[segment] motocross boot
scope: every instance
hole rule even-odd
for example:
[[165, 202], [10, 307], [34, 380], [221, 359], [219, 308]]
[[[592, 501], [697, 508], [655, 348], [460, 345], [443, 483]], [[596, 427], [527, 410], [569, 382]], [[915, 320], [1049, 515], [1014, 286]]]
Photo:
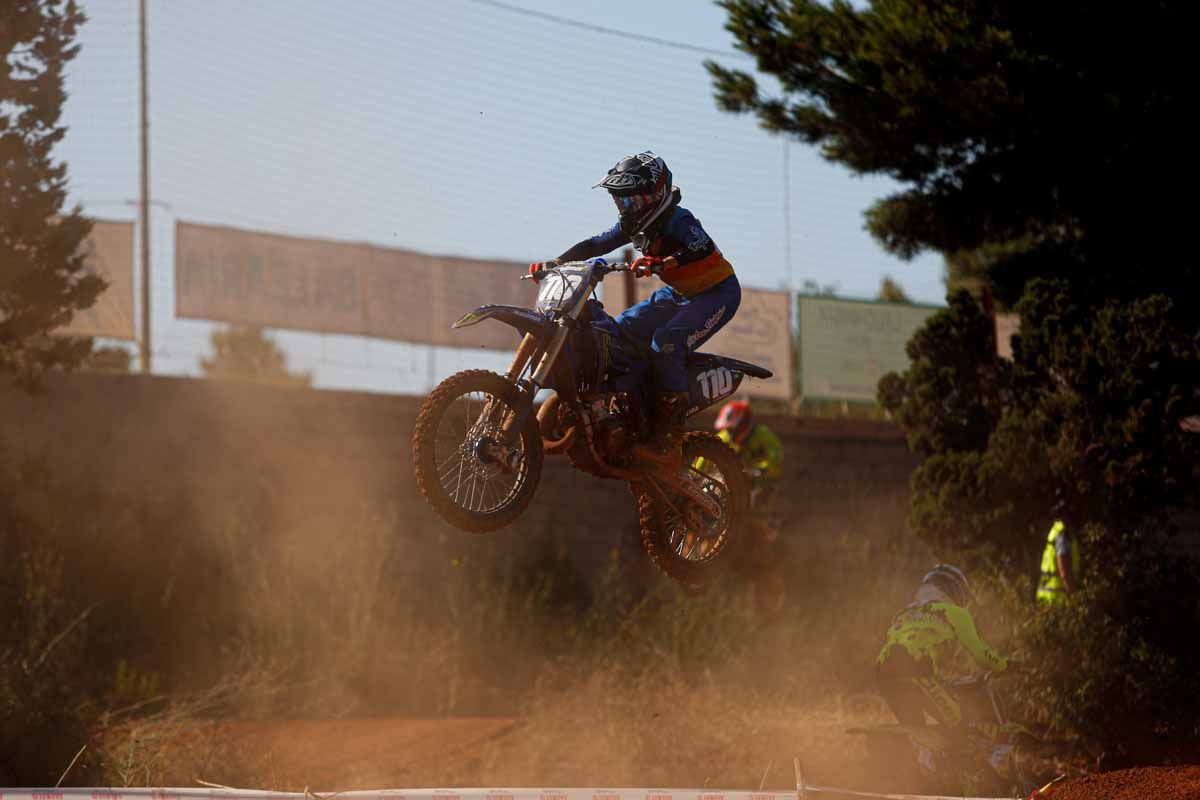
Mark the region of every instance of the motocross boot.
[[688, 392], [668, 392], [662, 391], [657, 394], [653, 422], [653, 436], [647, 443], [636, 445], [633, 449], [633, 454], [638, 460], [665, 467], [679, 464], [682, 460], [681, 441], [684, 428], [689, 397]]
[[1014, 746], [1010, 743], [998, 743], [992, 747], [987, 759], [989, 765], [996, 774], [1005, 780], [1013, 776]]

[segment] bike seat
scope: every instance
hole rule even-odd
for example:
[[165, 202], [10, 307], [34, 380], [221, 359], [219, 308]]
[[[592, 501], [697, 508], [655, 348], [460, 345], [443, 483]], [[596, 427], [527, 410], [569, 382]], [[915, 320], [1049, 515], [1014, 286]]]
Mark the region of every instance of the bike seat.
[[751, 377], [763, 379], [772, 377], [773, 373], [769, 370], [754, 364], [729, 357], [709, 353], [693, 352], [688, 354], [687, 364], [709, 369], [718, 367], [722, 367]]

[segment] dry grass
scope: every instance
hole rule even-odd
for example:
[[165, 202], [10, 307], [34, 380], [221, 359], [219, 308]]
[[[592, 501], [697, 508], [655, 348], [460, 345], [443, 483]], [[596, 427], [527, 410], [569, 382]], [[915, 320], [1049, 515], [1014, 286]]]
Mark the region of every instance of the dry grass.
[[224, 650], [238, 655], [239, 669], [272, 676], [269, 681], [226, 681], [224, 690], [194, 700], [167, 703], [150, 715], [125, 715], [105, 725], [94, 758], [104, 782], [116, 785], [191, 785], [197, 779], [228, 785], [286, 789], [437, 785], [676, 785], [758, 787], [768, 766], [767, 787], [791, 786], [791, 758], [802, 755], [811, 781], [844, 781], [862, 771], [861, 745], [844, 728], [887, 718], [872, 690], [872, 663], [884, 626], [911, 591], [912, 576], [928, 562], [922, 552], [909, 550], [900, 533], [862, 528], [887, 519], [879, 506], [864, 505], [863, 519], [790, 533], [793, 592], [784, 617], [768, 622], [758, 616], [745, 585], [733, 580], [699, 594], [685, 593], [663, 578], [641, 586], [627, 580], [630, 566], [615, 556], [609, 570], [591, 581], [587, 603], [571, 595], [581, 580], [568, 560], [543, 552], [534, 572], [486, 545], [428, 566], [423, 576], [395, 582], [394, 540], [385, 529], [364, 524], [324, 570], [321, 593], [313, 595], [301, 560], [267, 549], [237, 559], [233, 584], [262, 600], [241, 609], [237, 631]]
[[879, 722], [887, 717], [877, 698], [867, 695], [850, 698], [815, 692], [812, 706], [788, 706], [715, 685], [693, 685], [666, 674], [643, 674], [639, 679], [612, 672], [581, 677], [566, 689], [531, 692], [528, 709], [518, 718], [484, 718], [219, 721], [181, 717], [138, 720], [111, 732], [106, 775], [114, 785], [193, 785], [197, 778], [224, 785], [264, 787], [277, 790], [336, 789], [342, 790], [410, 786], [568, 786], [591, 785], [699, 786], [786, 789], [792, 785], [791, 758], [801, 756], [809, 780], [837, 783], [862, 779], [863, 744], [844, 732], [848, 726]]
[[[680, 783], [757, 786], [769, 761], [774, 763], [767, 785], [788, 785], [790, 756], [802, 750], [837, 769], [848, 747], [840, 732], [847, 721], [879, 716], [871, 700], [871, 665], [883, 629], [929, 558], [904, 535], [905, 496], [877, 497], [858, 485], [843, 486], [838, 515], [816, 508], [783, 537], [792, 595], [784, 617], [768, 623], [757, 616], [743, 585], [731, 581], [696, 596], [659, 577], [643, 579], [644, 555], [614, 552], [607, 569], [584, 575], [558, 538], [471, 537], [445, 530], [400, 531], [398, 515], [364, 503], [358, 516], [326, 516], [297, 512], [294, 499], [326, 488], [257, 481], [232, 467], [229, 492], [145, 498], [33, 477], [6, 481], [22, 505], [7, 514], [20, 523], [0, 532], [16, 553], [33, 541], [56, 568], [52, 612], [40, 637], [71, 631], [56, 649], [56, 691], [71, 702], [92, 732], [53, 742], [47, 765], [22, 773], [25, 785], [53, 783], [84, 739], [89, 747], [67, 783], [98, 785], [192, 785], [197, 778], [230, 785], [343, 788], [372, 785], [542, 783]], [[301, 729], [316, 744], [297, 756], [287, 739]], [[338, 730], [354, 752], [320, 738]], [[30, 612], [23, 594], [0, 597]], [[383, 723], [398, 719], [449, 720], [441, 723]], [[71, 622], [89, 608], [85, 626]]]

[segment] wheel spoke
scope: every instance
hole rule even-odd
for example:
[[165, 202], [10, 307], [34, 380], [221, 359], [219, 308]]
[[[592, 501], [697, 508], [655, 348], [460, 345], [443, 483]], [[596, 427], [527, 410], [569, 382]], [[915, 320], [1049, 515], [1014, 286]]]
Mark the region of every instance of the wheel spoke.
[[438, 467], [439, 479], [444, 485], [444, 480], [451, 472], [445, 468], [449, 465], [452, 468], [454, 460], [462, 458], [460, 452], [456, 451], [449, 456]]
[[521, 495], [531, 473], [528, 455], [525, 451], [525, 439], [519, 431], [506, 436], [503, 431], [505, 421], [512, 422], [519, 416], [518, 404], [506, 399], [504, 393], [464, 385], [461, 391], [447, 402], [432, 434], [432, 478], [437, 481], [443, 499], [461, 511], [479, 515], [493, 514], [504, 509]]
[[460, 451], [460, 459], [456, 485], [453, 497], [456, 503], [458, 501], [460, 489], [461, 490], [464, 465], [464, 460], [463, 455]]
[[475, 508], [476, 486], [478, 478], [478, 467], [471, 470], [470, 485], [467, 498], [467, 509], [473, 511], [479, 510]]
[[694, 452], [684, 452], [684, 466], [678, 476], [705, 494], [720, 507], [719, 513], [713, 516], [686, 493], [672, 493], [662, 497], [659, 519], [666, 552], [671, 558], [689, 562], [703, 562], [715, 557], [722, 550], [728, 531], [730, 489], [726, 475], [714, 458], [707, 458], [704, 470], [696, 469], [692, 464], [702, 454]]
[[[455, 472], [455, 467], [454, 463], [450, 463], [450, 467], [443, 472], [439, 474], [439, 484], [445, 489], [448, 485], [448, 481], [453, 473]], [[461, 457], [456, 454], [450, 458], [460, 458], [457, 468], [460, 475], [462, 468]]]

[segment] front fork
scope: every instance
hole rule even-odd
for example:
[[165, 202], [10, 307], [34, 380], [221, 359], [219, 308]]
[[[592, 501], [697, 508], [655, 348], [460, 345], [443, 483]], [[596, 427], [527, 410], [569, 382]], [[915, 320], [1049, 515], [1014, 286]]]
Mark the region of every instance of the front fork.
[[523, 373], [527, 364], [538, 348], [536, 338], [531, 334], [525, 333], [506, 374], [506, 378], [515, 385]]
[[[547, 383], [570, 332], [567, 326], [561, 324], [543, 349], [532, 334], [525, 333], [505, 376], [513, 384], [528, 392], [528, 402], [521, 404], [517, 412], [506, 419], [502, 426], [504, 445], [508, 448], [524, 427], [533, 409], [533, 399], [540, 388]], [[528, 365], [536, 360], [537, 366], [530, 378], [526, 387], [521, 387], [520, 380]]]

